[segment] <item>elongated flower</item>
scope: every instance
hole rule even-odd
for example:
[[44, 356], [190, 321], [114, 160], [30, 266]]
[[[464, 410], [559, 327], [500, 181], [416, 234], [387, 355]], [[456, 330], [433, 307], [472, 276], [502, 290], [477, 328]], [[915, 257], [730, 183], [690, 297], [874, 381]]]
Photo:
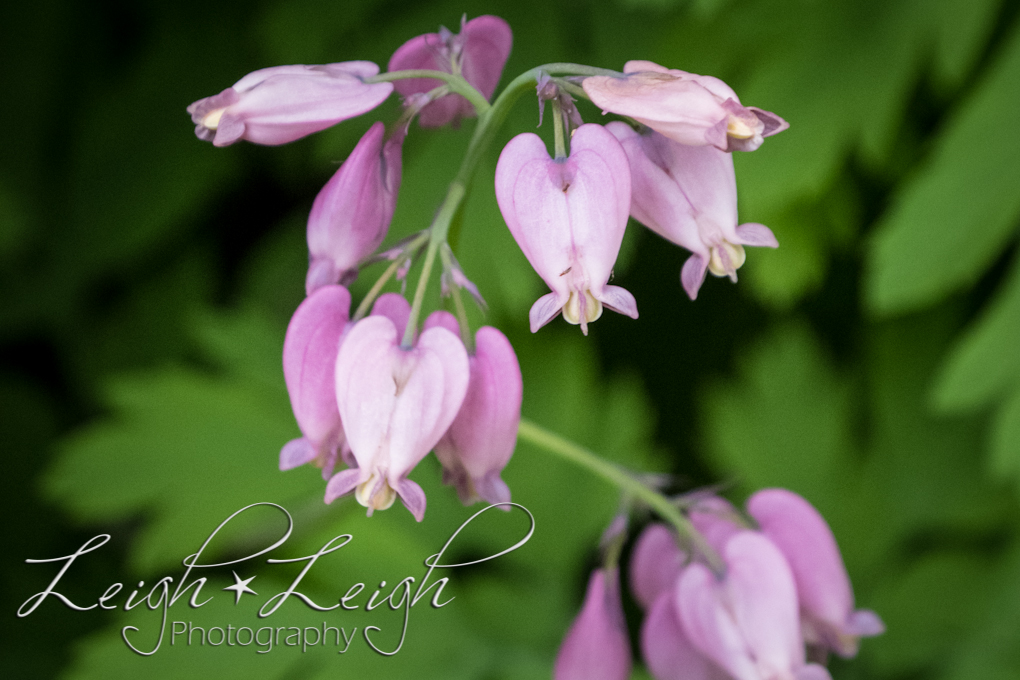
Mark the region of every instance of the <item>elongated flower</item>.
[[595, 570], [590, 578], [582, 610], [572, 624], [560, 648], [554, 667], [554, 680], [625, 680], [630, 676], [631, 664], [630, 648], [623, 613], [617, 568]]
[[652, 604], [643, 622], [640, 636], [642, 652], [649, 671], [656, 680], [730, 680], [730, 676], [694, 647], [684, 633], [676, 607], [676, 589], [672, 587], [659, 594]]
[[[435, 452], [444, 469], [444, 483], [454, 485], [462, 502], [467, 505], [482, 499], [490, 503], [509, 502], [510, 490], [500, 475], [512, 456], [517, 441], [517, 429], [521, 418], [522, 378], [518, 361], [509, 340], [497, 329], [484, 325], [475, 334], [475, 351], [469, 356], [470, 375], [469, 386], [463, 403], [455, 419], [435, 448]], [[447, 312], [436, 312], [426, 321], [425, 330], [437, 324], [459, 333], [457, 320]]]
[[379, 73], [378, 65], [365, 60], [313, 66], [295, 65], [272, 67], [252, 72], [219, 94], [194, 102], [187, 110], [196, 126], [196, 136], [205, 141], [210, 141], [216, 146], [225, 146], [242, 139], [265, 145], [277, 145], [290, 142], [371, 110], [383, 102], [394, 89], [391, 83], [366, 84], [364, 80]]
[[673, 531], [662, 523], [652, 523], [647, 526], [638, 537], [632, 553], [630, 565], [630, 578], [631, 592], [642, 607], [648, 609], [656, 599], [664, 592], [672, 590], [687, 559], [686, 553], [678, 547]]
[[308, 221], [307, 230], [310, 264], [306, 280], [306, 293], [311, 294], [317, 287], [347, 280], [356, 272], [358, 264], [377, 249], [385, 237], [394, 213], [401, 179], [401, 154], [404, 132], [399, 128], [388, 140], [384, 141], [385, 126], [378, 121], [363, 136], [350, 155], [316, 197]]
[[867, 610], [855, 610], [852, 587], [837, 544], [828, 524], [812, 505], [795, 493], [782, 489], [765, 489], [754, 494], [747, 502], [748, 513], [759, 523], [761, 530], [780, 550], [789, 564], [797, 587], [804, 634], [808, 643], [825, 646], [841, 656], [849, 658], [856, 655], [859, 637], [878, 635], [884, 631], [884, 624], [874, 612]]
[[336, 362], [337, 403], [349, 445], [359, 467], [337, 473], [327, 484], [326, 503], [353, 491], [358, 501], [371, 512], [391, 507], [397, 496], [419, 522], [423, 519], [426, 503], [425, 493], [406, 476], [436, 444], [455, 418], [467, 392], [469, 372], [467, 352], [460, 340], [444, 328], [431, 328], [421, 334], [413, 348], [402, 349], [396, 326], [387, 316], [373, 315], [354, 324], [341, 345]]
[[778, 248], [778, 243], [768, 227], [755, 223], [738, 224], [736, 180], [731, 155], [711, 146], [688, 146], [677, 143], [650, 129], [641, 134], [622, 122], [612, 122], [605, 127], [621, 142], [629, 162], [632, 188], [630, 212], [633, 217], [660, 235], [692, 252], [681, 272], [682, 285], [692, 300], [696, 298], [707, 272], [737, 280], [736, 270], [745, 262], [744, 245]]
[[624, 66], [624, 77], [600, 76], [586, 78], [582, 84], [590, 99], [605, 111], [630, 117], [673, 140], [682, 144], [695, 146], [710, 145], [724, 151], [753, 151], [761, 145], [763, 139], [788, 128], [786, 121], [772, 113], [756, 108], [742, 106], [735, 92], [722, 81], [710, 76], [701, 76], [674, 69], [669, 69], [648, 61], [630, 61]]
[[526, 132], [512, 139], [502, 151], [496, 170], [496, 195], [501, 212], [512, 234], [532, 266], [553, 292], [542, 297], [530, 309], [531, 332], [536, 331], [561, 312], [568, 323], [579, 324], [586, 335], [587, 324], [601, 317], [603, 306], [633, 318], [638, 316], [635, 299], [625, 289], [607, 284], [621, 244], [630, 208], [630, 174], [626, 155], [614, 136], [598, 125], [583, 125], [574, 132], [569, 157], [555, 160], [549, 157], [545, 145], [537, 135]]
[[[485, 15], [466, 21], [462, 19], [461, 33], [454, 34], [444, 27], [437, 33], [430, 33], [415, 37], [403, 44], [391, 57], [388, 67], [388, 71], [409, 70], [434, 70], [461, 75], [488, 99], [492, 97], [512, 47], [512, 33], [508, 24], [497, 16]], [[418, 114], [421, 127], [439, 127], [475, 114], [474, 107], [460, 94], [447, 94], [427, 104]], [[402, 79], [394, 84], [397, 90], [405, 98], [430, 92], [444, 83], [435, 79]]]
[[324, 478], [329, 478], [337, 461], [338, 453], [346, 441], [337, 404], [334, 375], [339, 343], [348, 321], [350, 294], [343, 286], [333, 285], [323, 287], [305, 299], [295, 312], [288, 327], [284, 342], [283, 355], [284, 376], [294, 413], [303, 436], [287, 443], [280, 452], [280, 470], [286, 470], [311, 462], [323, 468]]
[[720, 581], [704, 564], [694, 563], [685, 569], [678, 582], [676, 605], [684, 633], [695, 648], [738, 680], [824, 680], [830, 678], [827, 669], [816, 664], [806, 664], [804, 644], [800, 631], [797, 594], [792, 573], [783, 555], [768, 538], [758, 532], [743, 531], [734, 535], [727, 543], [723, 554], [727, 571]]

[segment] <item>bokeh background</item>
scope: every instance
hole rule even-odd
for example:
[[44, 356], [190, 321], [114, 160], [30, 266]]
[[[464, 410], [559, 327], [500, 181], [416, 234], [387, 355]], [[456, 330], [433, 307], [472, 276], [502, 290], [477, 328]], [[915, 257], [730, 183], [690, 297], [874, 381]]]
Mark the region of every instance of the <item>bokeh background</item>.
[[[831, 662], [834, 678], [991, 680], [1020, 677], [1020, 266], [1016, 254], [1020, 213], [1020, 4], [1014, 0], [506, 0], [480, 1], [294, 0], [153, 2], [43, 0], [0, 8], [4, 136], [0, 158], [0, 414], [4, 676], [23, 678], [311, 678], [342, 677], [543, 678], [580, 603], [600, 532], [618, 508], [615, 489], [537, 449], [521, 444], [504, 477], [537, 521], [533, 540], [507, 557], [450, 574], [453, 603], [443, 609], [414, 608], [402, 652], [384, 659], [357, 640], [343, 657], [328, 650], [169, 647], [144, 660], [123, 646], [119, 627], [137, 624], [139, 640], [155, 640], [155, 612], [71, 611], [51, 599], [26, 619], [15, 618], [17, 606], [49, 583], [58, 567], [23, 561], [65, 555], [99, 532], [114, 538], [70, 569], [60, 591], [87, 605], [111, 584], [180, 575], [181, 563], [228, 514], [251, 502], [274, 501], [293, 511], [297, 529], [281, 554], [307, 556], [337, 533], [356, 538], [309, 573], [302, 592], [332, 602], [352, 584], [422, 575], [422, 564], [470, 514], [439, 481], [439, 466], [430, 458], [412, 475], [428, 492], [429, 511], [420, 526], [399, 506], [369, 519], [350, 498], [326, 508], [317, 470], [276, 471], [278, 448], [297, 434], [279, 367], [285, 324], [304, 294], [304, 220], [316, 193], [374, 119], [395, 120], [397, 103], [289, 146], [214, 148], [195, 139], [184, 107], [267, 65], [370, 59], [382, 65], [405, 39], [482, 14], [500, 14], [514, 29], [514, 48], [502, 82], [541, 62], [574, 61], [616, 69], [633, 57], [726, 79], [748, 104], [778, 112], [792, 128], [737, 160], [741, 219], [769, 224], [782, 244], [776, 252], [751, 248], [738, 285], [711, 278], [694, 304], [682, 293], [677, 275], [687, 254], [632, 223], [614, 276], [640, 303], [639, 321], [606, 314], [587, 337], [558, 320], [534, 336], [527, 332], [527, 309], [544, 288], [504, 229], [491, 191], [499, 144], [538, 123], [534, 98], [522, 98], [478, 175], [456, 244], [459, 260], [490, 303], [485, 321], [503, 328], [517, 348], [525, 377], [525, 416], [636, 470], [673, 472], [675, 492], [717, 482], [736, 504], [760, 486], [787, 486], [811, 500], [832, 523], [855, 585], [858, 603], [881, 613], [889, 632], [864, 644], [857, 660]], [[405, 148], [404, 183], [390, 241], [427, 226], [466, 145], [470, 120], [460, 130], [412, 131]], [[267, 625], [378, 625], [383, 647], [398, 639], [400, 612], [320, 614], [288, 602]], [[470, 559], [508, 546], [527, 528], [522, 515], [490, 519], [463, 533], [451, 554]], [[258, 625], [254, 602], [222, 594], [204, 609], [172, 609], [169, 617], [213, 625]], [[238, 528], [212, 549], [236, 556], [281, 528], [269, 513]], [[284, 589], [301, 565], [238, 566], [261, 596]], [[354, 288], [361, 295], [376, 275], [368, 269]], [[641, 613], [628, 601], [628, 621], [636, 633]], [[233, 582], [221, 568], [209, 588]], [[603, 120], [586, 104], [585, 120]]]

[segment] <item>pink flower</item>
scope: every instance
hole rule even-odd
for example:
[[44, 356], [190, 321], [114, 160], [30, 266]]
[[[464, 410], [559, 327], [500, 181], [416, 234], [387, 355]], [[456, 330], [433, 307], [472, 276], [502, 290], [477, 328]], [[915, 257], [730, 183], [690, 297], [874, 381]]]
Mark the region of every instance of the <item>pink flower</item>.
[[638, 316], [636, 303], [632, 295], [621, 287], [607, 285], [621, 244], [630, 208], [630, 174], [626, 156], [617, 140], [600, 125], [581, 125], [573, 134], [569, 158], [551, 159], [542, 140], [536, 134], [524, 133], [511, 140], [503, 150], [497, 166], [495, 180], [498, 204], [508, 227], [530, 263], [553, 292], [542, 297], [530, 309], [531, 332], [536, 331], [561, 312], [568, 323], [579, 324], [586, 335], [587, 325], [601, 316], [603, 306], [633, 318]]
[[640, 636], [642, 652], [649, 671], [656, 680], [730, 680], [730, 676], [695, 648], [684, 633], [676, 607], [676, 589], [672, 587], [659, 594], [652, 604], [643, 622]]
[[736, 271], [745, 261], [744, 245], [778, 247], [775, 237], [766, 226], [755, 223], [738, 224], [736, 183], [732, 155], [710, 146], [688, 146], [677, 143], [654, 131], [639, 134], [623, 122], [612, 122], [605, 127], [621, 142], [630, 166], [632, 187], [630, 214], [659, 235], [693, 252], [680, 273], [682, 284], [691, 299], [695, 299], [708, 270], [717, 276], [728, 276], [736, 282]]
[[[509, 25], [500, 17], [485, 15], [462, 23], [461, 33], [453, 35], [447, 28], [441, 28], [439, 33], [431, 33], [415, 37], [404, 44], [392, 55], [388, 66], [389, 71], [420, 69], [442, 71], [461, 75], [488, 99], [492, 97], [511, 49], [512, 35]], [[472, 117], [476, 114], [473, 107], [462, 95], [448, 94], [426, 105], [418, 115], [421, 127], [439, 127], [466, 117]], [[406, 79], [395, 82], [396, 90], [405, 97], [426, 93], [442, 85], [441, 81], [433, 79]]]
[[591, 576], [582, 610], [572, 624], [559, 650], [554, 669], [554, 680], [625, 680], [629, 677], [631, 668], [630, 648], [623, 613], [617, 569], [597, 569]]
[[336, 398], [334, 371], [339, 344], [347, 323], [350, 300], [350, 293], [342, 286], [333, 285], [322, 287], [303, 301], [294, 314], [288, 327], [283, 350], [283, 363], [284, 375], [293, 410], [303, 437], [288, 442], [280, 452], [280, 470], [286, 470], [311, 462], [323, 468], [323, 477], [329, 479], [345, 440]]
[[[481, 499], [491, 503], [509, 502], [510, 491], [500, 475], [512, 456], [517, 441], [517, 429], [521, 418], [522, 378], [518, 361], [509, 340], [497, 329], [485, 325], [476, 332], [474, 353], [469, 357], [470, 379], [464, 402], [449, 429], [435, 447], [435, 452], [444, 469], [444, 483], [455, 485], [462, 503], [469, 504]], [[436, 312], [425, 321], [424, 329], [439, 325], [459, 334], [458, 322], [449, 312]]]
[[314, 66], [298, 65], [272, 67], [252, 72], [219, 94], [194, 102], [187, 109], [196, 125], [196, 136], [205, 141], [212, 141], [215, 146], [226, 146], [240, 139], [264, 145], [277, 145], [290, 142], [371, 110], [384, 101], [394, 89], [391, 83], [365, 84], [364, 79], [378, 74], [378, 66], [365, 60]]
[[726, 563], [726, 573], [720, 581], [704, 564], [694, 563], [685, 569], [678, 582], [676, 602], [683, 631], [694, 647], [737, 680], [828, 680], [830, 676], [825, 668], [816, 664], [806, 664], [804, 645], [799, 626], [797, 593], [792, 573], [782, 554], [768, 538], [758, 532], [743, 531], [734, 535], [726, 544], [723, 556]]
[[730, 502], [718, 496], [710, 495], [697, 501], [688, 511], [688, 516], [695, 529], [701, 534], [712, 549], [721, 554], [730, 538], [738, 532], [746, 528], [743, 523], [739, 514]]
[[760, 146], [764, 138], [785, 130], [789, 125], [776, 115], [753, 107], [743, 107], [734, 91], [720, 79], [666, 68], [649, 61], [630, 61], [624, 66], [625, 77], [597, 76], [586, 78], [581, 85], [592, 101], [606, 112], [628, 116], [679, 143], [694, 146], [711, 145], [723, 151], [753, 151]]
[[645, 528], [638, 538], [633, 549], [630, 566], [630, 578], [631, 592], [642, 607], [648, 609], [663, 592], [671, 591], [687, 559], [686, 553], [678, 547], [673, 531], [666, 525], [659, 523], [652, 523]]
[[469, 368], [467, 353], [459, 339], [444, 328], [431, 328], [421, 334], [413, 348], [401, 348], [397, 328], [387, 316], [373, 315], [356, 323], [347, 334], [340, 348], [336, 363], [337, 404], [351, 450], [358, 467], [335, 474], [326, 486], [326, 503], [353, 491], [359, 503], [368, 508], [369, 513], [390, 507], [398, 496], [419, 522], [423, 519], [426, 502], [424, 491], [406, 476], [436, 444], [449, 427], [461, 406], [468, 388]]
[[316, 197], [308, 220], [307, 237], [311, 261], [306, 279], [306, 291], [309, 295], [318, 287], [353, 278], [359, 262], [376, 250], [385, 237], [394, 213], [401, 179], [401, 152], [404, 133], [401, 128], [384, 143], [385, 126], [378, 121], [363, 136], [350, 155]]
[[747, 502], [748, 513], [759, 523], [761, 530], [780, 550], [789, 564], [796, 584], [804, 633], [808, 643], [822, 645], [845, 657], [853, 657], [857, 653], [859, 637], [874, 636], [884, 632], [884, 624], [874, 612], [867, 610], [855, 610], [852, 588], [835, 539], [825, 520], [810, 503], [795, 493], [782, 489], [765, 489], [754, 494]]

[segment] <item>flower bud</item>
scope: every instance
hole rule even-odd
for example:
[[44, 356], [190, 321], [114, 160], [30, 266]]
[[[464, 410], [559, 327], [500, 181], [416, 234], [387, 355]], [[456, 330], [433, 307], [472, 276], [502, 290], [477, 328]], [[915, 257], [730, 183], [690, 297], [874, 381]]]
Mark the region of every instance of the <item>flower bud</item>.
[[684, 633], [676, 608], [676, 589], [671, 587], [658, 595], [652, 604], [643, 622], [640, 636], [642, 652], [649, 671], [656, 680], [730, 680], [730, 676], [695, 648]]
[[652, 523], [645, 528], [638, 538], [633, 549], [630, 566], [630, 576], [631, 592], [642, 607], [648, 609], [661, 593], [672, 589], [687, 559], [686, 553], [678, 547], [673, 531], [662, 523]]
[[810, 503], [795, 493], [782, 489], [764, 489], [754, 494], [747, 502], [748, 513], [758, 522], [762, 532], [777, 546], [789, 563], [796, 585], [805, 637], [808, 643], [821, 645], [846, 658], [856, 656], [859, 637], [879, 635], [885, 630], [882, 621], [874, 612], [854, 609], [854, 598], [850, 581], [833, 534], [824, 519]]
[[401, 153], [404, 134], [401, 128], [388, 140], [384, 141], [385, 126], [378, 121], [363, 136], [350, 155], [315, 198], [308, 221], [307, 230], [310, 264], [306, 281], [306, 291], [308, 295], [320, 286], [348, 280], [356, 273], [358, 264], [377, 249], [385, 237], [394, 213], [401, 179]]
[[753, 151], [760, 146], [764, 138], [785, 130], [789, 125], [773, 113], [741, 105], [737, 96], [729, 86], [717, 78], [697, 75], [674, 69], [669, 69], [648, 61], [630, 61], [624, 67], [625, 77], [599, 76], [586, 78], [582, 84], [585, 91], [596, 105], [609, 112], [629, 117], [681, 144], [695, 146], [711, 145], [722, 151]]
[[[464, 401], [453, 423], [434, 449], [444, 469], [444, 483], [454, 485], [462, 502], [466, 505], [482, 499], [490, 503], [509, 502], [510, 491], [500, 475], [512, 456], [516, 443], [522, 403], [522, 377], [518, 361], [510, 343], [500, 331], [484, 325], [476, 332], [474, 353], [469, 357], [470, 381]], [[447, 312], [437, 312], [426, 321], [425, 328], [439, 324], [459, 333], [456, 319]]]
[[[461, 32], [457, 35], [442, 27], [440, 32], [418, 36], [408, 41], [393, 54], [388, 65], [388, 71], [419, 69], [443, 71], [461, 75], [487, 99], [492, 97], [511, 49], [512, 35], [509, 25], [499, 17], [487, 15], [462, 22]], [[448, 94], [424, 106], [419, 113], [419, 122], [422, 127], [440, 127], [465, 117], [474, 117], [474, 107], [460, 94]], [[426, 93], [444, 84], [439, 80], [423, 78], [396, 81], [395, 87], [406, 99]]]
[[386, 99], [393, 90], [392, 83], [366, 84], [363, 80], [380, 72], [377, 65], [365, 60], [312, 66], [292, 65], [267, 68], [252, 72], [219, 94], [194, 102], [187, 110], [196, 126], [196, 136], [217, 146], [226, 146], [243, 138], [256, 144], [275, 145], [287, 143], [372, 110]]
[[303, 437], [287, 443], [280, 452], [280, 470], [287, 470], [311, 461], [322, 468], [324, 478], [329, 478], [335, 465], [339, 450], [344, 444], [344, 433], [337, 405], [334, 373], [339, 344], [348, 321], [350, 294], [343, 286], [332, 285], [322, 287], [304, 300], [295, 312], [288, 326], [283, 349], [283, 363], [284, 375], [293, 410]]
[[630, 647], [623, 613], [617, 568], [595, 570], [590, 578], [582, 610], [572, 624], [560, 648], [554, 667], [554, 680], [625, 680], [630, 676], [631, 664]]

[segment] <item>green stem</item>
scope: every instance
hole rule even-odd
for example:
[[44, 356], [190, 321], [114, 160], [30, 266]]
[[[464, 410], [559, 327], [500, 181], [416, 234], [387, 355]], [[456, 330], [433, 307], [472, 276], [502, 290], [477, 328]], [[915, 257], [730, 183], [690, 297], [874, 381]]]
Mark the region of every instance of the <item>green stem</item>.
[[364, 79], [364, 83], [371, 83], [389, 82], [402, 79], [425, 78], [441, 80], [448, 85], [451, 91], [464, 97], [470, 102], [479, 116], [489, 110], [490, 105], [485, 96], [474, 87], [462, 76], [435, 70], [412, 69], [389, 72]]
[[564, 131], [564, 123], [562, 107], [558, 99], [552, 99], [554, 134], [554, 140], [555, 158], [558, 160], [567, 158], [567, 154]]
[[589, 470], [647, 505], [672, 525], [679, 535], [689, 541], [696, 551], [705, 557], [712, 569], [721, 574], [724, 568], [722, 560], [690, 522], [668, 498], [636, 479], [625, 470], [578, 445], [526, 419], [522, 419], [517, 433], [522, 439]]

